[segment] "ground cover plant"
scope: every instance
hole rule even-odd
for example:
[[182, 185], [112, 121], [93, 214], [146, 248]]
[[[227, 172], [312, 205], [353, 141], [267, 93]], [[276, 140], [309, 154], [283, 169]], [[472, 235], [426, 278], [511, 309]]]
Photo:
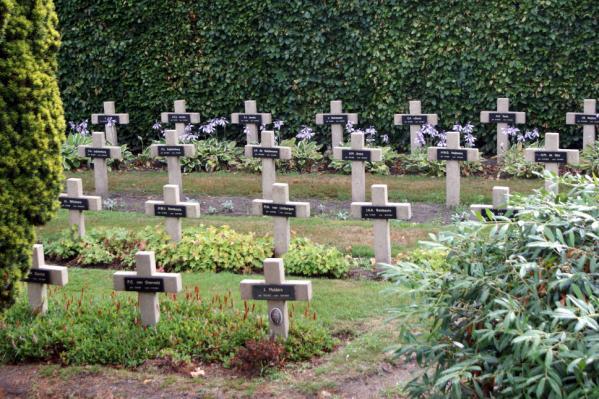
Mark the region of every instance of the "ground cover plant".
[[497, 223], [486, 223], [482, 221], [460, 223], [456, 229], [433, 236], [427, 247], [447, 254], [443, 265], [424, 258], [387, 267], [385, 275], [400, 285], [414, 302], [395, 310], [398, 318], [412, 318], [413, 324], [402, 326], [402, 343], [396, 350], [397, 356], [414, 357], [427, 373], [407, 385], [411, 396], [423, 397], [588, 398], [596, 397], [599, 392], [599, 313], [599, 286], [596, 278], [599, 268], [599, 178], [566, 175], [559, 180], [562, 193], [558, 196], [539, 190], [536, 194], [514, 200], [513, 204], [525, 207], [514, 220], [499, 217]]

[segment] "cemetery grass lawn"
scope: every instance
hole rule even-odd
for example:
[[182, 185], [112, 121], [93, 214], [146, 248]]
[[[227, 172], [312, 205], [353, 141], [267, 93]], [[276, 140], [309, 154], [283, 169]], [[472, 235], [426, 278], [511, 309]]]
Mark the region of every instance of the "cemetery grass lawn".
[[[192, 196], [237, 196], [253, 198], [261, 198], [261, 174], [251, 174], [242, 172], [184, 173], [183, 182], [185, 194]], [[290, 199], [351, 200], [351, 175], [329, 174], [316, 174], [278, 173], [277, 182], [290, 184]], [[389, 200], [434, 203], [441, 204], [445, 202], [445, 178], [412, 175], [384, 176], [367, 174], [367, 188], [374, 184], [388, 184]], [[168, 181], [166, 171], [145, 171], [128, 170], [124, 171], [110, 171], [109, 176], [109, 187], [111, 192], [144, 195], [157, 195], [162, 196], [163, 186]], [[462, 178], [461, 191], [462, 204], [483, 203], [490, 203], [492, 187], [496, 185], [509, 186], [512, 193], [529, 194], [535, 188], [540, 188], [543, 182], [538, 179], [510, 179], [494, 180], [476, 176]], [[85, 192], [93, 192], [93, 172], [87, 171], [68, 172], [67, 177], [82, 178]], [[367, 197], [370, 197], [370, 189], [367, 189]]]

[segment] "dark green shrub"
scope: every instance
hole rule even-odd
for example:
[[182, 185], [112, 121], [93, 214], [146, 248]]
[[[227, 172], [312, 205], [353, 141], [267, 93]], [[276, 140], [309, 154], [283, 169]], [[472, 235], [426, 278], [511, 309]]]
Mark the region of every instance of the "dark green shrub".
[[317, 244], [306, 238], [297, 238], [292, 241], [288, 252], [283, 255], [285, 269], [288, 274], [308, 276], [332, 276], [338, 278], [345, 276], [349, 269], [349, 262], [339, 250], [333, 247]]
[[30, 265], [34, 233], [33, 226], [43, 224], [51, 218], [58, 206], [57, 198], [61, 188], [62, 172], [60, 147], [64, 137], [65, 125], [56, 76], [57, 65], [56, 56], [60, 43], [57, 29], [57, 19], [52, 1], [25, 1], [0, 0], [0, 146], [2, 152], [0, 162], [0, 314], [13, 303], [17, 288], [16, 282], [26, 273]]
[[584, 148], [580, 155], [580, 163], [579, 167], [582, 172], [592, 175], [599, 176], [599, 141], [596, 141], [594, 146], [588, 146]]
[[428, 259], [419, 259], [418, 263], [402, 262], [397, 266], [388, 266], [384, 275], [409, 289], [408, 304], [395, 313], [401, 318], [402, 342], [395, 353], [399, 356], [414, 357], [427, 371], [408, 385], [409, 394], [414, 397], [440, 398], [481, 397], [510, 398], [596, 398], [599, 391], [599, 365], [596, 360], [599, 356], [599, 286], [596, 281], [599, 268], [599, 178], [566, 176], [559, 181], [563, 194], [556, 198], [542, 190], [526, 198], [514, 197], [514, 204], [524, 207], [514, 222], [506, 218], [497, 223], [466, 222], [440, 234], [428, 246], [444, 250], [447, 254], [443, 268]]

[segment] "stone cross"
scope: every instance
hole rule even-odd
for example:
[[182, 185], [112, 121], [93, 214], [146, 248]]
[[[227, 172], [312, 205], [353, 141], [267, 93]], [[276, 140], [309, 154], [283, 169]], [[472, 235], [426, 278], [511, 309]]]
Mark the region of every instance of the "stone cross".
[[419, 131], [422, 125], [429, 124], [435, 127], [438, 123], [438, 118], [437, 114], [421, 114], [421, 101], [417, 100], [409, 101], [409, 114], [394, 114], [394, 125], [409, 125], [410, 129], [410, 144], [411, 152], [413, 153], [423, 145], [417, 139]]
[[240, 282], [241, 299], [246, 300], [266, 300], [268, 305], [269, 329], [271, 337], [277, 336], [287, 339], [289, 328], [289, 319], [288, 314], [287, 301], [295, 300], [300, 301], [310, 301], [312, 298], [312, 289], [311, 282], [306, 280], [285, 280], [285, 273], [283, 260], [279, 258], [269, 258], [264, 261], [264, 280], [255, 280], [245, 279]]
[[156, 266], [155, 255], [153, 251], [141, 251], [136, 253], [135, 257], [136, 261], [136, 272], [122, 271], [114, 273], [113, 278], [113, 286], [115, 291], [131, 291], [138, 292], [138, 300], [141, 317], [142, 326], [154, 326], [160, 321], [160, 313], [158, 293], [162, 292], [171, 293], [179, 293], [182, 289], [182, 281], [180, 273], [164, 273], [156, 272]]
[[105, 137], [107, 142], [112, 145], [118, 145], [118, 139], [116, 125], [120, 125], [129, 124], [129, 113], [121, 113], [117, 114], [115, 110], [115, 101], [106, 101], [103, 103], [104, 113], [102, 114], [92, 114], [91, 116], [92, 124], [100, 125], [104, 125], [105, 129]]
[[307, 202], [295, 202], [289, 201], [289, 189], [288, 184], [282, 183], [274, 183], [272, 189], [272, 200], [260, 199], [253, 200], [252, 205], [252, 213], [256, 215], [273, 216], [274, 222], [274, 251], [276, 257], [280, 257], [288, 251], [290, 240], [290, 217], [299, 217], [308, 218], [310, 215], [310, 204]]
[[78, 178], [69, 178], [67, 181], [67, 192], [59, 194], [59, 199], [61, 208], [69, 210], [69, 222], [70, 226], [78, 225], [78, 233], [79, 237], [83, 237], [85, 234], [85, 219], [83, 211], [87, 210], [98, 211], [102, 209], [102, 198], [99, 196], [89, 196], [83, 195], [82, 180]]
[[509, 206], [510, 188], [505, 186], [494, 186], [492, 190], [492, 205], [484, 204], [474, 204], [470, 206], [471, 211], [476, 214], [480, 214], [484, 219], [488, 219], [487, 209], [493, 216], [502, 216], [507, 215], [508, 211], [514, 215], [517, 213], [517, 208]]
[[180, 201], [179, 186], [170, 184], [163, 187], [164, 201], [149, 200], [145, 202], [145, 214], [152, 216], [161, 216], [165, 217], [165, 227], [168, 234], [175, 243], [181, 241], [182, 227], [181, 218], [189, 217], [190, 218], [200, 218], [200, 207], [198, 202], [184, 202]]
[[333, 147], [333, 157], [338, 160], [351, 161], [351, 166], [352, 172], [351, 176], [352, 190], [352, 202], [361, 202], [365, 201], [365, 186], [366, 182], [365, 165], [365, 161], [378, 162], [382, 160], [382, 153], [381, 149], [376, 149], [365, 147], [364, 142], [364, 133], [360, 132], [353, 132], [351, 135], [351, 147]]
[[120, 146], [107, 146], [103, 132], [92, 132], [92, 145], [84, 145], [78, 146], [78, 154], [82, 157], [88, 157], [92, 159], [94, 172], [95, 194], [102, 196], [106, 196], [108, 193], [108, 174], [107, 159], [122, 159], [121, 150]]
[[[536, 162], [545, 164], [545, 170], [559, 176], [559, 164], [579, 164], [579, 151], [577, 150], [559, 149], [559, 133], [545, 133], [545, 144], [544, 148], [529, 148], [525, 149], [525, 160], [528, 162]], [[557, 184], [554, 185], [550, 180], [545, 180], [545, 188], [547, 191], [551, 191], [557, 194], [559, 189]]]
[[453, 207], [459, 205], [460, 201], [460, 182], [461, 178], [459, 161], [477, 161], [479, 157], [478, 149], [470, 148], [460, 148], [460, 137], [459, 132], [447, 132], [447, 147], [428, 147], [428, 157], [429, 161], [446, 161], [446, 207]]
[[519, 112], [509, 111], [509, 98], [497, 98], [497, 109], [494, 111], [480, 111], [480, 121], [483, 123], [497, 123], [497, 155], [500, 159], [509, 148], [509, 138], [504, 131], [508, 126], [514, 126], [517, 124], [522, 124], [526, 122], [526, 114], [523, 112]]
[[23, 280], [27, 282], [29, 305], [33, 312], [37, 314], [46, 314], [48, 309], [47, 286], [48, 284], [61, 286], [65, 286], [68, 282], [68, 271], [66, 267], [49, 265], [45, 265], [43, 247], [40, 243], [33, 246], [33, 255], [32, 266], [27, 277]]
[[351, 213], [353, 218], [374, 219], [374, 248], [375, 258], [377, 263], [391, 263], [391, 254], [390, 219], [402, 219], [407, 220], [411, 218], [411, 205], [408, 203], [398, 203], [388, 202], [388, 194], [387, 185], [380, 184], [376, 184], [371, 186], [372, 192], [372, 202], [352, 202], [351, 207]]
[[583, 125], [583, 149], [589, 146], [593, 146], [595, 142], [595, 134], [596, 126], [599, 122], [599, 116], [596, 110], [596, 99], [585, 99], [583, 106], [583, 113], [568, 112], [566, 115], [566, 124], [571, 125], [576, 124]]
[[195, 124], [200, 123], [200, 114], [195, 112], [186, 112], [186, 104], [185, 100], [175, 100], [174, 103], [174, 112], [161, 112], [161, 122], [164, 123], [175, 124], [175, 129], [179, 137], [183, 136], [185, 132], [185, 129], [188, 124]]
[[182, 179], [180, 157], [193, 157], [196, 151], [194, 144], [180, 144], [178, 135], [176, 130], [165, 130], [166, 144], [152, 144], [150, 147], [151, 157], [164, 157], [167, 159], [168, 177], [169, 184], [178, 185], [182, 192]]
[[272, 123], [272, 117], [270, 113], [258, 113], [257, 108], [256, 101], [252, 100], [248, 100], [244, 102], [244, 113], [231, 113], [231, 124], [241, 124], [246, 126], [247, 131], [246, 144], [256, 144], [259, 142], [258, 133], [258, 128]]
[[290, 147], [276, 146], [275, 143], [275, 136], [273, 131], [263, 131], [261, 135], [261, 145], [255, 145], [249, 144], [245, 146], [245, 157], [260, 158], [262, 161], [262, 185], [263, 199], [272, 199], [272, 188], [274, 183], [276, 183], [276, 170], [275, 163], [276, 159], [291, 159], [292, 156]]
[[343, 142], [343, 132], [347, 122], [351, 122], [354, 124], [358, 123], [358, 113], [342, 113], [342, 100], [330, 101], [330, 113], [317, 113], [315, 121], [317, 125], [331, 125], [332, 139], [332, 143], [331, 147], [341, 146]]

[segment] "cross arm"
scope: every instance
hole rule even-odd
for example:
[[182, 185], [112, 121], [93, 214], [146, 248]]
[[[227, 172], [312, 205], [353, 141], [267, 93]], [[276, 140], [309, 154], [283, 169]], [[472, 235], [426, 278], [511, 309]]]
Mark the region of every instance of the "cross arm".
[[131, 271], [121, 271], [113, 274], [113, 287], [115, 291], [125, 291], [125, 278], [157, 278], [162, 279], [164, 287], [164, 292], [171, 293], [176, 293], [182, 291], [182, 279], [180, 273], [156, 273], [150, 276], [138, 276], [137, 272]]
[[411, 210], [411, 204], [407, 203], [388, 203], [385, 205], [374, 205], [370, 202], [352, 202], [350, 208], [350, 212], [352, 217], [358, 219], [362, 218], [362, 207], [391, 207], [395, 208], [396, 212], [396, 219], [407, 220], [411, 219], [412, 215]]
[[158, 205], [178, 207], [182, 206], [185, 207], [186, 213], [186, 217], [191, 218], [200, 218], [200, 207], [199, 203], [191, 202], [179, 202], [176, 204], [167, 204], [163, 201], [151, 200], [145, 201], [145, 214], [151, 216], [155, 216], [155, 206]]
[[382, 162], [382, 150], [377, 148], [371, 148], [365, 147], [361, 149], [356, 149], [349, 147], [333, 147], [333, 158], [338, 160], [342, 160], [342, 154], [344, 150], [351, 151], [366, 151], [370, 152], [370, 158], [371, 156], [370, 162]]
[[118, 117], [118, 122], [115, 121], [115, 124], [129, 124], [129, 114], [125, 113], [111, 114], [106, 114], [98, 113], [96, 114], [92, 114], [91, 116], [91, 120], [92, 124], [96, 125], [99, 124], [98, 121], [100, 116], [105, 116], [109, 117], [114, 116]]
[[109, 146], [97, 147], [93, 145], [81, 145], [79, 146], [78, 147], [78, 155], [82, 157], [86, 157], [86, 148], [97, 148], [108, 149], [110, 153], [110, 158], [120, 160], [122, 159], [121, 147], [117, 146]]
[[191, 124], [196, 124], [200, 123], [200, 115], [199, 113], [191, 112], [162, 112], [161, 115], [161, 122], [164, 123], [169, 123], [169, 115], [175, 114], [182, 114], [189, 115]]
[[[310, 281], [300, 280], [288, 280], [280, 284], [274, 284], [277, 285], [286, 286], [290, 286], [294, 287], [295, 296], [295, 300], [308, 301], [312, 299], [312, 286]], [[257, 280], [245, 279], [240, 282], [241, 299], [246, 300], [250, 300], [254, 299], [252, 296], [253, 286], [268, 284], [263, 280]]]
[[324, 123], [324, 117], [327, 116], [331, 115], [336, 116], [343, 115], [347, 116], [347, 121], [352, 123], [353, 124], [357, 124], [358, 122], [358, 114], [356, 113], [338, 113], [340, 114], [332, 113], [317, 113], [315, 119], [315, 123], [318, 125], [323, 125]]
[[426, 118], [426, 123], [435, 126], [438, 124], [438, 115], [436, 114], [394, 114], [394, 125], [404, 125], [402, 119], [403, 116], [425, 116]]
[[483, 123], [489, 123], [491, 113], [512, 114], [516, 115], [515, 116], [515, 123], [517, 124], [521, 124], [526, 123], [526, 113], [524, 112], [513, 112], [487, 111], [481, 111], [480, 114], [480, 122]]
[[[310, 202], [296, 202], [290, 201], [283, 204], [289, 206], [294, 206], [296, 211], [296, 217], [305, 218], [310, 217]], [[271, 204], [275, 202], [272, 200], [256, 199], [252, 201], [252, 215], [259, 216], [263, 216], [263, 204]]]
[[[262, 125], [267, 125], [272, 123], [272, 117], [271, 113], [250, 113], [253, 115], [260, 115], [261, 117]], [[247, 114], [251, 114], [249, 113], [232, 113], [231, 116], [231, 123], [234, 124], [239, 124], [239, 116], [242, 115]]]
[[271, 147], [262, 147], [261, 145], [255, 144], [249, 144], [245, 146], [245, 156], [249, 158], [253, 158], [253, 148], [275, 148], [279, 150], [279, 158], [276, 159], [288, 160], [292, 158], [292, 151], [290, 147], [279, 146]]
[[560, 149], [556, 151], [549, 150], [542, 148], [526, 148], [525, 151], [525, 160], [528, 162], [535, 162], [535, 152], [545, 152], [543, 151], [552, 152], [562, 152], [566, 153], [567, 159], [567, 164], [579, 164], [579, 150], [564, 149]]
[[[182, 156], [188, 157], [192, 157], [196, 154], [196, 149], [194, 145], [192, 144], [177, 144], [176, 147], [182, 147], [183, 149], [183, 154]], [[173, 147], [173, 146], [166, 144], [152, 144], [150, 147], [150, 155], [154, 158], [159, 157], [158, 152], [160, 147]]]
[[102, 208], [102, 198], [99, 196], [86, 196], [86, 195], [75, 197], [69, 196], [69, 195], [65, 193], [61, 193], [60, 195], [59, 193], [59, 198], [71, 198], [84, 199], [88, 201], [89, 210], [94, 211], [100, 211]]
[[68, 267], [49, 265], [44, 265], [37, 268], [32, 268], [31, 271], [40, 270], [49, 272], [50, 280], [49, 284], [54, 285], [61, 286], [65, 286], [68, 282]]

